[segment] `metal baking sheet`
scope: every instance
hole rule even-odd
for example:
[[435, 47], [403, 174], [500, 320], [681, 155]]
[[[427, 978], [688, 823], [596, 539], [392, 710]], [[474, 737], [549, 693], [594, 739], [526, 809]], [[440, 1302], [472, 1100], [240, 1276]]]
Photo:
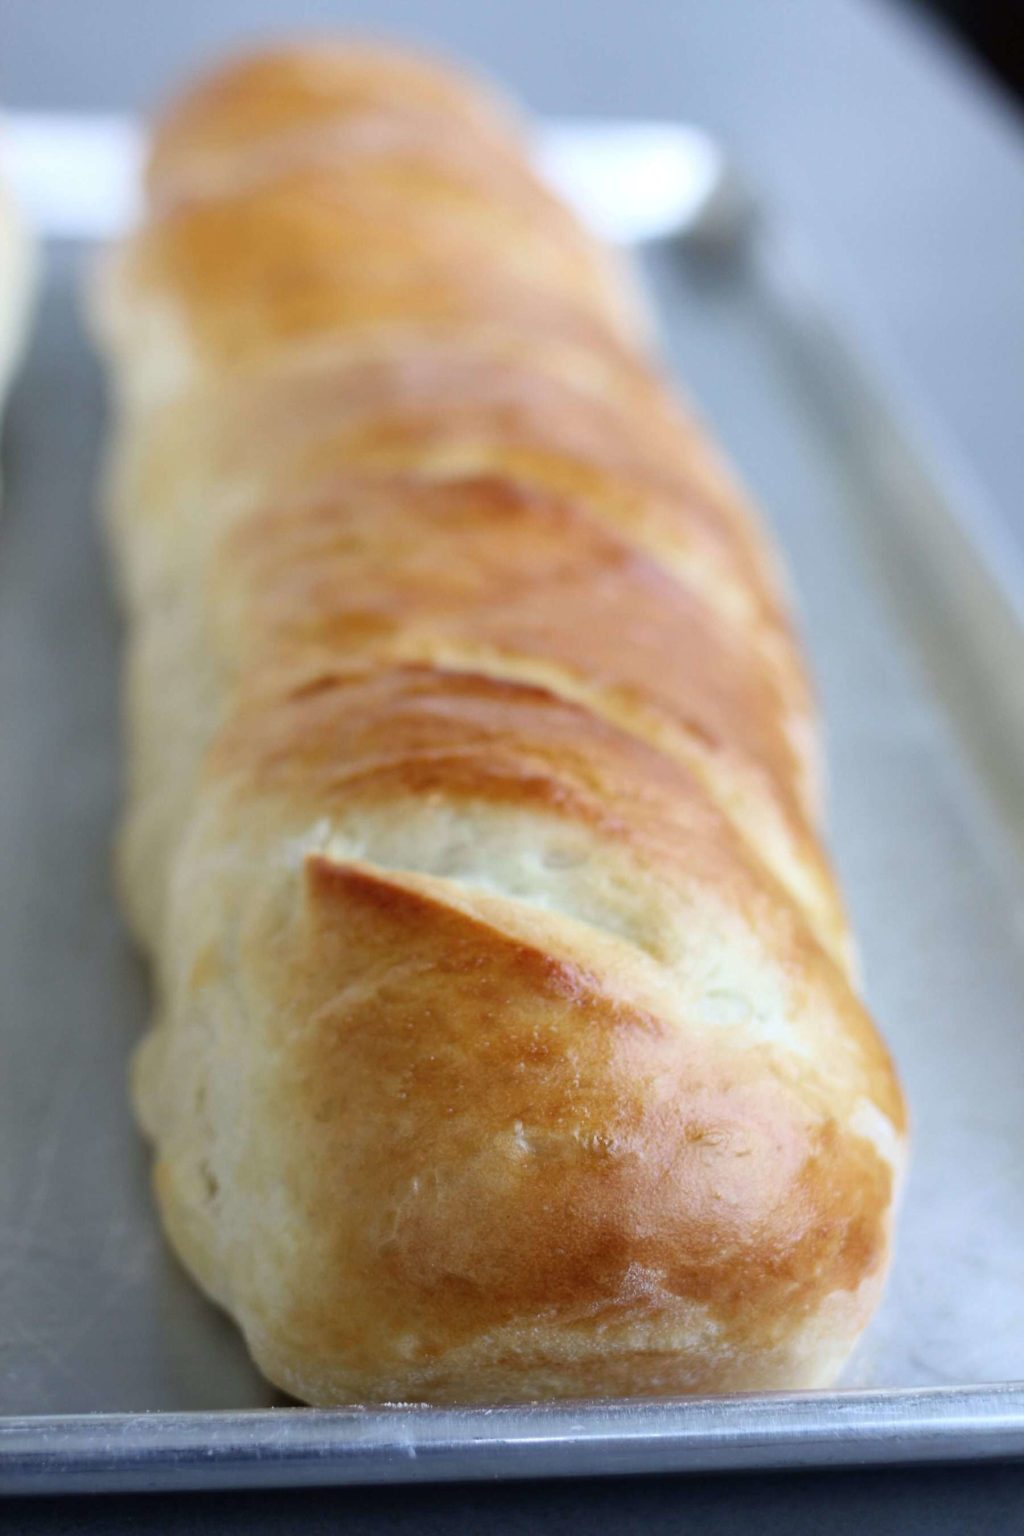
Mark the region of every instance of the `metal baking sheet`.
[[146, 978], [113, 906], [108, 852], [120, 783], [117, 713], [118, 631], [92, 504], [103, 413], [101, 378], [78, 321], [77, 294], [85, 252], [67, 245], [51, 249], [33, 346], [6, 425], [6, 499], [0, 535], [0, 1416], [0, 1491], [259, 1485], [805, 1465], [1024, 1454], [1024, 1335], [1024, 838], [1024, 647], [1014, 591], [991, 577], [964, 505], [921, 477], [891, 441], [890, 424], [828, 391], [828, 330], [806, 346], [815, 318], [788, 313], [741, 264], [695, 264], [666, 244], [643, 258], [661, 317], [665, 352], [764, 505], [789, 559], [824, 708], [831, 771], [833, 847], [861, 942], [869, 1000], [896, 1054], [913, 1112], [914, 1148], [893, 1275], [882, 1311], [837, 1393], [674, 1403], [545, 1405], [495, 1410], [378, 1409], [316, 1412], [287, 1405], [256, 1374], [232, 1325], [204, 1300], [164, 1248], [147, 1192], [147, 1159], [127, 1111], [124, 1071], [147, 1010]]

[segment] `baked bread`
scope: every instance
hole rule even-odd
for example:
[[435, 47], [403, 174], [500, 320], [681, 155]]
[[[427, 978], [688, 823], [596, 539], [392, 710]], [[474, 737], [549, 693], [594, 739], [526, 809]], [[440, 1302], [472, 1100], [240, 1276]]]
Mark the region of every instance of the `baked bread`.
[[0, 409], [7, 395], [22, 352], [27, 331], [34, 277], [34, 266], [32, 245], [28, 232], [14, 198], [4, 180], [2, 126], [0, 121]]
[[814, 714], [769, 543], [729, 474], [644, 352], [640, 306], [620, 270], [533, 176], [515, 118], [481, 89], [436, 64], [373, 48], [288, 48], [234, 64], [197, 86], [156, 128], [145, 225], [106, 263], [95, 293], [96, 327], [112, 360], [117, 402], [107, 501], [129, 628], [126, 699], [130, 784], [119, 866], [129, 916], [155, 961], [158, 1017], [136, 1060], [137, 1111], [156, 1150], [156, 1196], [174, 1247], [208, 1293], [236, 1318], [262, 1371], [296, 1397], [319, 1404], [396, 1399], [455, 1402], [808, 1387], [832, 1382], [876, 1304], [886, 1267], [905, 1116], [890, 1059], [853, 991], [844, 915], [818, 838]]

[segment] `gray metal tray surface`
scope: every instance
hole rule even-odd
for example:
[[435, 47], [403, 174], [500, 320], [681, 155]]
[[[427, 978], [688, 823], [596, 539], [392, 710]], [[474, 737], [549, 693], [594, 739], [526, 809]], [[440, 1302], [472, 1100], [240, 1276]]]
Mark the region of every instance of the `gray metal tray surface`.
[[809, 1465], [1024, 1454], [1024, 1322], [1024, 643], [1014, 592], [988, 570], [969, 518], [907, 458], [899, 431], [862, 402], [830, 395], [827, 326], [774, 300], [743, 262], [699, 267], [666, 244], [644, 255], [668, 357], [757, 494], [788, 556], [828, 729], [833, 847], [862, 948], [869, 1000], [896, 1055], [911, 1105], [914, 1141], [894, 1270], [882, 1310], [838, 1393], [658, 1403], [540, 1405], [482, 1411], [399, 1407], [321, 1412], [286, 1405], [256, 1373], [233, 1326], [201, 1297], [165, 1249], [147, 1191], [147, 1156], [128, 1114], [125, 1066], [147, 1012], [147, 982], [112, 901], [109, 848], [119, 792], [118, 628], [92, 503], [103, 414], [101, 379], [77, 318], [82, 249], [52, 248], [32, 347], [5, 433], [6, 498], [0, 540], [0, 1416], [0, 1492], [203, 1487]]

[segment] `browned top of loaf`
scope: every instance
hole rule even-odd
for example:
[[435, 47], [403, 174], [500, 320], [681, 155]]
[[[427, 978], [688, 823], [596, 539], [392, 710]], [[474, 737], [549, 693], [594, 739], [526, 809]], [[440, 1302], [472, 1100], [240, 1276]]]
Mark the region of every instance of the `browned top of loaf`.
[[143, 281], [176, 289], [212, 360], [222, 366], [251, 366], [285, 344], [318, 342], [413, 324], [437, 329], [468, 321], [564, 336], [594, 346], [613, 342], [618, 327], [598, 302], [597, 265], [542, 232], [525, 236], [483, 196], [457, 219], [450, 202], [397, 201], [391, 206], [359, 206], [336, 197], [330, 168], [293, 169], [222, 199], [177, 204], [149, 228], [136, 249], [136, 266]]
[[[284, 980], [289, 992], [318, 1006], [318, 1025], [296, 1067], [297, 1111], [313, 1130], [307, 1155], [315, 1168], [347, 1167], [359, 1202], [340, 1230], [332, 1222], [330, 1182], [305, 1180], [309, 1224], [334, 1235], [327, 1284], [311, 1287], [289, 1322], [314, 1347], [343, 1348], [372, 1366], [411, 1330], [427, 1360], [515, 1319], [555, 1310], [585, 1338], [598, 1336], [621, 1308], [656, 1311], [665, 1298], [681, 1298], [708, 1309], [726, 1353], [769, 1350], [791, 1323], [837, 1290], [852, 1289], [881, 1262], [892, 1173], [867, 1140], [808, 1106], [806, 1090], [745, 1046], [682, 1031], [614, 996], [594, 973], [387, 877], [314, 860], [309, 868], [305, 940]], [[386, 1226], [422, 1170], [423, 1145], [431, 1147], [432, 1198], [411, 1202], [410, 1219]], [[374, 1307], [348, 1311], [339, 1277], [358, 1273]], [[722, 1370], [714, 1347], [707, 1356], [707, 1384]], [[643, 1361], [633, 1360], [633, 1389], [644, 1380]], [[430, 1019], [430, 1050], [422, 1050], [423, 1020]], [[355, 973], [369, 982], [361, 994], [350, 986]]]
[[780, 723], [780, 704], [770, 673], [756, 653], [694, 592], [590, 516], [585, 507], [497, 476], [434, 482], [407, 476], [337, 479], [313, 499], [283, 504], [247, 517], [223, 544], [214, 606], [244, 658], [244, 667], [260, 677], [291, 667], [305, 674], [331, 668], [341, 657], [361, 665], [368, 657], [453, 660], [497, 656], [499, 665], [524, 661], [594, 700], [599, 712], [650, 720], [649, 733], [680, 737], [680, 751], [732, 753], [766, 778], [780, 801], [794, 816], [794, 756]]
[[256, 151], [277, 154], [283, 146], [303, 154], [337, 130], [368, 119], [455, 133], [465, 142], [485, 141], [495, 154], [510, 155], [513, 113], [499, 106], [492, 91], [475, 88], [463, 73], [414, 53], [373, 45], [322, 40], [253, 54], [206, 78], [178, 100], [161, 121], [151, 156], [148, 181], [151, 193], [158, 197], [170, 187], [203, 181], [213, 168], [229, 173]]
[[149, 177], [155, 207], [164, 209], [136, 253], [142, 271], [173, 284], [224, 361], [245, 361], [270, 344], [417, 319], [432, 326], [466, 317], [478, 322], [503, 311], [525, 328], [576, 331], [590, 340], [631, 330], [608, 260], [529, 170], [500, 115], [457, 78], [398, 56], [327, 51], [321, 56], [300, 51], [254, 59], [200, 88], [169, 116], [157, 137]]
[[[731, 611], [756, 617], [789, 639], [774, 583], [775, 570], [736, 492], [695, 423], [668, 396], [653, 370], [620, 349], [605, 348], [596, 355], [546, 341], [515, 345], [507, 335], [489, 337], [467, 331], [439, 338], [405, 336], [369, 356], [328, 349], [298, 356], [234, 382], [217, 410], [217, 474], [259, 473], [278, 491], [294, 490], [315, 476], [362, 467], [428, 472], [435, 477], [484, 471], [573, 496], [671, 568], [685, 569], [689, 577], [708, 566]], [[204, 425], [192, 416], [182, 423], [182, 437], [191, 445]], [[789, 670], [800, 671], [800, 661], [790, 643]]]

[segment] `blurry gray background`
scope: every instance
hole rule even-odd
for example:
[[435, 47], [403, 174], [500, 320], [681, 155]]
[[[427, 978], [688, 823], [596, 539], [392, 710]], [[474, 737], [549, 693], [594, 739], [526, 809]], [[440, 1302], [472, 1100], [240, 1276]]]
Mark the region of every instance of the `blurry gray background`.
[[289, 30], [344, 26], [406, 36], [453, 52], [497, 74], [533, 108], [548, 113], [683, 117], [701, 122], [727, 140], [816, 247], [853, 319], [894, 362], [931, 413], [939, 438], [964, 460], [1005, 521], [1016, 522], [1023, 542], [1021, 419], [1024, 396], [1024, 119], [986, 75], [916, 10], [873, 0], [350, 0], [0, 0], [0, 101], [14, 107], [147, 108], [208, 57], [242, 42]]

